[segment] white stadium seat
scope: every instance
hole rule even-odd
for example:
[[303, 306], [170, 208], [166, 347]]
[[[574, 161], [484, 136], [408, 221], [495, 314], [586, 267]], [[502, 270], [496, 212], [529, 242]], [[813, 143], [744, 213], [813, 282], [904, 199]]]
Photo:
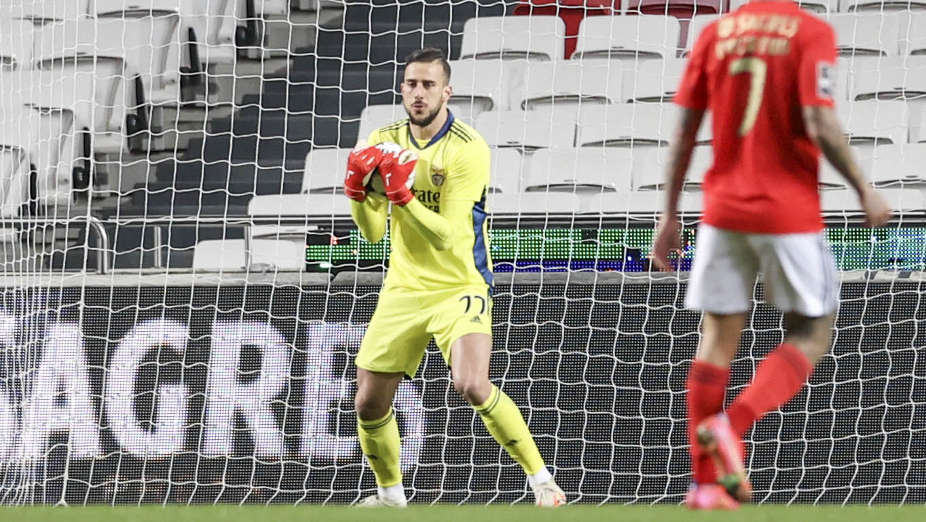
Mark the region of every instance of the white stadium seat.
[[907, 103], [900, 101], [883, 101], [871, 100], [848, 103], [837, 106], [837, 112], [852, 145], [881, 145], [890, 143], [895, 144], [907, 143], [909, 131], [909, 109]]
[[625, 70], [624, 74], [623, 101], [630, 102], [672, 102], [681, 80], [684, 71], [685, 61], [681, 59], [666, 59], [664, 60], [649, 60], [641, 62], [634, 68]]
[[926, 2], [919, 0], [845, 0], [844, 10], [848, 12], [891, 12], [908, 12], [912, 9], [926, 9]]
[[[584, 212], [597, 215], [620, 214], [636, 214], [655, 217], [665, 209], [666, 194], [662, 191], [634, 191], [632, 192], [621, 192], [596, 194], [584, 200]], [[703, 210], [703, 195], [699, 192], [683, 192], [679, 200], [679, 211], [681, 215], [700, 214]]]
[[833, 27], [836, 33], [838, 53], [842, 56], [856, 56], [860, 55], [875, 56], [893, 56], [899, 53], [899, 38], [900, 22], [899, 15], [893, 14], [865, 13], [863, 14], [837, 14], [829, 16], [827, 20]]
[[[926, 208], [926, 192], [913, 188], [883, 188], [878, 191], [886, 200], [891, 209], [896, 213], [921, 212]], [[829, 190], [821, 192], [821, 207], [824, 213], [834, 214], [847, 213], [861, 215], [862, 211], [858, 196], [854, 190]]]
[[579, 119], [577, 142], [578, 146], [610, 146], [614, 147], [663, 146], [668, 144], [677, 121], [679, 112], [676, 105], [669, 103], [634, 103], [630, 104], [617, 104], [597, 109], [593, 108], [583, 109]]
[[38, 23], [44, 23], [65, 20], [71, 20], [90, 15], [90, 0], [6, 0], [0, 3], [0, 18], [6, 17], [33, 20]]
[[524, 87], [519, 105], [523, 109], [528, 110], [575, 105], [583, 106], [618, 103], [622, 103], [622, 70], [618, 62], [606, 60], [588, 60], [580, 62], [549, 62], [533, 63], [527, 66], [524, 75]]
[[491, 173], [489, 187], [489, 192], [515, 193], [521, 190], [522, 179], [524, 170], [524, 161], [521, 154], [517, 151], [512, 149], [502, 148], [491, 150]]
[[535, 215], [567, 215], [580, 213], [582, 209], [582, 200], [577, 194], [556, 192], [523, 192], [521, 193], [498, 193], [490, 194], [487, 199], [488, 212], [493, 216], [506, 215], [528, 216]]
[[694, 16], [691, 20], [688, 27], [685, 50], [685, 54], [690, 53], [698, 37], [707, 26], [714, 21], [720, 18], [721, 15], [715, 14], [705, 14]]
[[105, 0], [97, 0], [96, 8], [97, 20], [96, 54], [123, 57], [130, 69], [137, 72], [141, 77], [149, 102], [155, 105], [177, 105], [180, 101], [181, 15], [179, 9], [179, 0]]
[[346, 168], [348, 156], [352, 149], [314, 149], [307, 155], [302, 186], [302, 193], [340, 193], [343, 186], [344, 175]]
[[565, 27], [564, 22], [558, 16], [518, 16], [474, 17], [466, 21], [463, 30], [461, 58], [517, 60], [521, 59], [538, 60], [559, 60], [563, 59]]
[[633, 167], [632, 154], [629, 149], [605, 148], [579, 148], [557, 149], [542, 149], [534, 153], [530, 160], [529, 172], [525, 179], [525, 190], [530, 192], [537, 191], [590, 193], [624, 191], [631, 190], [631, 172]]
[[305, 265], [305, 236], [300, 240], [253, 239], [248, 242], [242, 239], [208, 240], [199, 242], [194, 246], [193, 269], [197, 271], [227, 271], [231, 272], [249, 270], [302, 271]]
[[625, 60], [674, 58], [677, 54], [677, 48], [680, 36], [680, 25], [678, 19], [670, 16], [648, 15], [639, 16], [601, 16], [587, 17], [582, 20], [578, 33], [576, 49], [571, 59], [604, 58]]
[[[199, 0], [180, 0], [180, 11], [184, 29], [194, 29], [195, 43], [200, 61], [206, 65], [225, 64], [231, 64], [235, 62], [237, 49], [235, 41], [237, 26], [236, 8], [237, 0], [210, 0], [206, 2]], [[181, 35], [185, 43], [190, 44], [188, 31], [184, 30]], [[189, 64], [189, 50], [187, 58], [183, 63]]]
[[367, 106], [362, 110], [360, 118], [360, 125], [358, 135], [358, 142], [365, 142], [371, 133], [376, 130], [389, 124], [408, 117], [403, 105], [399, 104], [393, 105], [371, 105]]
[[[662, 147], [660, 148], [650, 148], [634, 151], [632, 185], [633, 190], [642, 191], [666, 190], [666, 169], [668, 162], [668, 148]], [[713, 158], [713, 148], [706, 146], [699, 146], [694, 148], [683, 187], [684, 191], [701, 191], [706, 171], [712, 166]]]
[[504, 61], [486, 60], [463, 60], [450, 62], [451, 70], [451, 85], [453, 89], [453, 95], [449, 102], [449, 106], [456, 116], [472, 125], [480, 113], [491, 110], [506, 110], [509, 105], [508, 97], [512, 88], [513, 74], [512, 68], [506, 68]]
[[916, 98], [926, 98], [926, 56], [910, 56], [863, 60], [857, 63], [852, 72], [852, 82], [849, 93], [849, 99], [858, 101], [875, 99], [886, 100], [910, 100]]
[[901, 45], [900, 54], [919, 55], [926, 54], [926, 11], [915, 11], [907, 14], [906, 22], [902, 24], [901, 35]]
[[861, 166], [867, 177], [875, 186], [882, 188], [913, 188], [922, 189], [926, 188], [926, 143], [918, 143], [914, 144], [887, 145], [861, 152], [858, 155]]
[[524, 111], [493, 111], [482, 113], [477, 120], [475, 128], [491, 147], [512, 147], [530, 151], [541, 148], [556, 147], [570, 147], [574, 145], [576, 123], [575, 108], [567, 107], [563, 109]]
[[32, 173], [28, 149], [31, 145], [29, 136], [20, 134], [17, 128], [5, 124], [0, 127], [0, 175], [4, 181], [0, 186], [0, 218], [14, 217], [20, 214], [22, 208], [29, 200], [29, 180]]
[[281, 195], [261, 195], [253, 197], [248, 203], [248, 215], [268, 217], [279, 216], [302, 216], [321, 217], [340, 216], [345, 217], [350, 216], [350, 200], [341, 194], [285, 194]]
[[32, 63], [34, 40], [34, 24], [29, 20], [5, 18], [0, 15], [0, 70], [18, 70], [30, 68]]

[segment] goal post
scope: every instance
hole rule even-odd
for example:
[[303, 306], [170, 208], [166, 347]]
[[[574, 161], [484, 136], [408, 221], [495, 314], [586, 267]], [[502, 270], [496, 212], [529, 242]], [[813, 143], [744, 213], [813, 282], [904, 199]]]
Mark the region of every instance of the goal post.
[[[683, 307], [712, 138], [708, 122], [701, 131], [682, 199], [683, 249], [675, 274], [651, 271], [650, 248], [664, 196], [663, 173], [677, 109], [670, 103], [695, 34], [730, 6], [697, 1], [693, 12], [643, 2], [564, 8], [488, 1], [288, 2], [160, 0], [78, 2], [14, 0], [0, 7], [0, 463], [0, 504], [267, 503], [351, 503], [376, 490], [374, 478], [360, 451], [355, 424], [356, 355], [378, 299], [392, 238], [371, 245], [357, 231], [340, 190], [345, 153], [371, 130], [404, 117], [398, 86], [406, 52], [425, 45], [443, 48], [450, 57], [453, 117], [473, 127], [492, 147], [489, 232], [495, 279], [491, 378], [521, 408], [545, 460], [570, 501], [586, 503], [680, 503], [690, 483], [684, 382], [699, 340], [699, 316]], [[779, 503], [920, 503], [926, 501], [923, 273], [926, 253], [920, 112], [918, 10], [878, 11], [821, 2], [808, 5], [830, 19], [840, 34], [839, 110], [855, 153], [897, 212], [890, 225], [866, 229], [854, 194], [829, 167], [820, 174], [826, 232], [843, 282], [832, 347], [797, 398], [763, 419], [748, 438], [748, 462], [757, 501]], [[447, 365], [432, 345], [417, 375], [400, 383], [396, 398], [406, 492], [414, 503], [518, 503], [533, 499], [527, 479], [453, 389]], [[782, 317], [764, 303], [761, 282], [731, 374], [731, 396], [748, 382], [761, 358], [783, 337]]]

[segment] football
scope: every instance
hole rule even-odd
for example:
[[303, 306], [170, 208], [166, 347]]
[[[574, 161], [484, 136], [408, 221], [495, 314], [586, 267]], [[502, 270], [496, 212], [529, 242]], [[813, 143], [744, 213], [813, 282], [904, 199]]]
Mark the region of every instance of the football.
[[366, 186], [369, 191], [375, 193], [382, 195], [385, 195], [386, 193], [383, 181], [378, 169], [374, 169], [368, 182]]

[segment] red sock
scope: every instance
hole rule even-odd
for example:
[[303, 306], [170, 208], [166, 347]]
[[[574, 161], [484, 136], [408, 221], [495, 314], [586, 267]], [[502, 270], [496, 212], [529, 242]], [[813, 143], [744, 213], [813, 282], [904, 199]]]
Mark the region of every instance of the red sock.
[[727, 412], [732, 428], [741, 436], [745, 435], [753, 425], [767, 413], [786, 403], [800, 391], [813, 370], [813, 366], [807, 357], [796, 347], [787, 343], [782, 343], [761, 362], [750, 385], [734, 400]]
[[694, 482], [700, 484], [712, 483], [717, 481], [716, 470], [711, 457], [704, 453], [697, 442], [695, 434], [697, 426], [706, 418], [722, 411], [726, 387], [729, 375], [729, 369], [712, 364], [705, 361], [695, 360], [690, 369], [687, 380], [688, 435]]

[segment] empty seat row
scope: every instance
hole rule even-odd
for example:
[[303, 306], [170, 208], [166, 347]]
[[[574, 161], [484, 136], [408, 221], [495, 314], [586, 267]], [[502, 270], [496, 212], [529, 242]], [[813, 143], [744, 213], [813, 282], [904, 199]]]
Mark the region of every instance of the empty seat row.
[[[511, 149], [493, 149], [489, 192], [507, 194], [522, 192], [567, 192], [586, 193], [660, 190], [664, 189], [664, 175], [668, 160], [668, 148], [555, 148], [539, 150], [526, 157]], [[859, 159], [867, 176], [877, 187], [914, 187], [926, 189], [926, 143], [917, 144], [887, 145], [876, 148], [853, 146], [854, 152]], [[340, 193], [344, 170], [350, 149], [317, 149], [307, 155], [302, 187], [302, 193], [319, 194]], [[698, 191], [712, 162], [713, 154], [711, 147], [695, 147], [684, 188], [688, 191]], [[821, 190], [847, 189], [848, 183], [826, 162], [821, 160], [820, 183]]]
[[[523, 111], [484, 111], [475, 119], [474, 126], [490, 146], [515, 148], [524, 152], [551, 147], [594, 146], [623, 147], [660, 146], [667, 145], [676, 126], [679, 110], [673, 103], [629, 103], [603, 104], [589, 103], [572, 105], [565, 103], [552, 108]], [[857, 145], [876, 145], [926, 142], [926, 131], [921, 124], [923, 107], [918, 104], [895, 100], [891, 101], [869, 100], [837, 104], [837, 111], [844, 125], [849, 143]], [[359, 139], [365, 139], [373, 130], [404, 117], [402, 105], [368, 106], [361, 115]], [[712, 142], [709, 114], [699, 131], [698, 142], [703, 145]]]
[[[693, 17], [687, 31], [676, 17], [661, 15], [623, 16], [593, 16], [582, 20], [571, 59], [607, 58], [612, 59], [634, 59], [669, 58], [683, 55], [685, 50], [690, 49], [700, 32], [720, 15], [707, 14]], [[559, 17], [548, 15], [471, 18], [464, 26], [461, 58], [514, 60], [518, 59], [558, 61], [564, 59], [563, 41], [566, 28]], [[889, 56], [926, 53], [926, 12], [874, 13], [869, 12], [832, 14], [825, 17], [836, 31], [838, 52], [842, 55], [868, 55]]]

